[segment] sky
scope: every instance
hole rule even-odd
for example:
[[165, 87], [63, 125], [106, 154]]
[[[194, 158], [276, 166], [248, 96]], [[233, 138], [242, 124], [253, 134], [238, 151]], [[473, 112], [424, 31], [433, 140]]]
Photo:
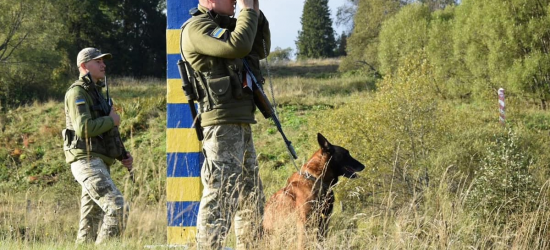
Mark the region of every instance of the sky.
[[[263, 11], [269, 22], [271, 34], [271, 40], [272, 44], [271, 48], [272, 52], [277, 46], [283, 49], [289, 47], [293, 49], [292, 54], [296, 53], [295, 41], [297, 40], [298, 32], [301, 28], [300, 20], [302, 13], [305, 0], [260, 0], [260, 9]], [[345, 28], [344, 27], [335, 25], [337, 9], [341, 6], [345, 5], [348, 0], [329, 0], [328, 5], [333, 23], [333, 27], [336, 35], [340, 35]]]

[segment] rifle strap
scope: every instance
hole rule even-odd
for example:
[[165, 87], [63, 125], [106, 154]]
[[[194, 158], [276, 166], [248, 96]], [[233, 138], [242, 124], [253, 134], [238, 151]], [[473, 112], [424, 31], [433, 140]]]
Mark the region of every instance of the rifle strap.
[[[263, 44], [264, 54], [266, 56], [265, 60], [269, 83], [271, 95], [272, 95], [272, 102], [273, 110], [276, 116], [278, 117], [277, 106], [276, 100], [275, 99], [273, 86], [271, 78], [271, 74], [267, 55], [268, 55], [267, 50], [265, 39], [262, 39]], [[294, 159], [294, 157], [292, 153], [288, 148], [287, 146], [287, 151], [288, 151], [291, 157], [290, 158], [295, 168], [299, 173], [300, 171]]]
[[273, 109], [276, 115], [278, 114], [277, 109], [277, 104], [275, 99], [273, 86], [271, 78], [271, 74], [267, 56], [268, 54], [265, 39], [262, 39], [264, 52], [264, 55], [266, 55], [265, 61], [266, 65], [266, 69], [267, 71], [270, 89], [270, 90], [272, 97]]

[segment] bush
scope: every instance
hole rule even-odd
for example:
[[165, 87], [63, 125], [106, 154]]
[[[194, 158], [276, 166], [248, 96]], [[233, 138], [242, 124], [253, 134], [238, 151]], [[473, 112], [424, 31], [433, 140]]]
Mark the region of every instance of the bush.
[[[443, 143], [441, 139], [447, 126], [440, 120], [445, 111], [444, 107], [440, 107], [432, 87], [432, 81], [425, 73], [431, 69], [427, 63], [415, 57], [408, 60], [409, 66], [402, 69], [394, 76], [387, 76], [380, 84], [378, 91], [367, 98], [358, 96], [358, 100], [336, 110], [320, 114], [310, 122], [321, 131], [331, 142], [348, 148], [351, 154], [366, 165], [367, 169], [359, 175], [365, 178], [359, 182], [355, 182], [364, 192], [360, 192], [353, 202], [347, 203], [345, 209], [352, 211], [361, 211], [370, 206], [381, 203], [385, 192], [391, 192], [395, 196], [394, 205], [399, 206], [424, 189], [429, 183], [429, 178], [433, 172], [441, 171], [429, 165], [427, 161], [431, 153]], [[345, 190], [336, 194], [355, 193], [356, 185], [343, 185]]]
[[292, 48], [288, 47], [288, 48], [283, 49], [279, 47], [276, 47], [274, 51], [271, 51], [268, 57], [268, 60], [273, 63], [279, 63], [289, 61], [291, 60]]
[[480, 163], [480, 169], [475, 172], [471, 191], [467, 199], [467, 205], [483, 217], [492, 214], [505, 214], [501, 218], [505, 219], [510, 215], [517, 212], [527, 212], [535, 208], [539, 192], [537, 186], [536, 181], [530, 173], [530, 169], [533, 165], [533, 161], [528, 155], [525, 150], [521, 145], [520, 138], [512, 129], [508, 129], [504, 134], [496, 135], [493, 141], [488, 144], [486, 154]]

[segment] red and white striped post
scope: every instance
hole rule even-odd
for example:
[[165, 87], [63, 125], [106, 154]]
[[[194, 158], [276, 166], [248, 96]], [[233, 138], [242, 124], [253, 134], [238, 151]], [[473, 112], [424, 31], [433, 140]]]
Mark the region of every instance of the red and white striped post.
[[504, 127], [505, 123], [505, 97], [504, 90], [505, 89], [501, 88], [498, 90], [499, 104], [499, 121]]

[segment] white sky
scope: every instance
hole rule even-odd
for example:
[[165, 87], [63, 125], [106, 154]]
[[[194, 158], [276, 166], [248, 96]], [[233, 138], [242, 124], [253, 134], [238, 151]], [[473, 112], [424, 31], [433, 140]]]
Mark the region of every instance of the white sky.
[[[301, 28], [300, 19], [302, 15], [303, 7], [305, 0], [260, 0], [260, 8], [264, 13], [269, 21], [271, 33], [271, 38], [272, 44], [271, 49], [273, 50], [277, 47], [286, 48], [291, 47], [293, 50], [292, 54], [296, 53], [295, 41], [297, 40], [298, 32]], [[345, 27], [335, 25], [337, 8], [346, 4], [348, 0], [329, 0], [328, 3], [336, 35], [340, 35], [345, 28]]]

